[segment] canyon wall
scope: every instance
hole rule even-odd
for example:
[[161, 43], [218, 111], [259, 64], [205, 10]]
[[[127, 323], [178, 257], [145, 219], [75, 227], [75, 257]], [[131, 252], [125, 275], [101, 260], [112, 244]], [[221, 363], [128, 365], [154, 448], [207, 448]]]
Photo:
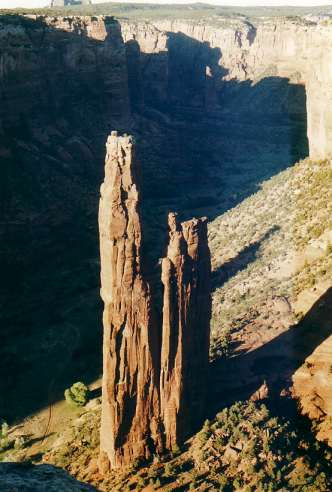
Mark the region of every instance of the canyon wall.
[[[264, 108], [264, 113], [271, 114], [287, 111], [293, 117], [302, 113], [306, 116], [310, 155], [314, 158], [321, 158], [330, 153], [332, 149], [332, 118], [330, 109], [332, 100], [332, 26], [305, 22], [300, 20], [259, 21], [256, 26], [246, 21], [227, 19], [218, 26], [191, 21], [174, 21], [162, 20], [149, 23], [132, 23], [122, 22], [122, 31], [125, 41], [136, 42], [140, 46], [142, 70], [144, 74], [144, 92], [151, 95], [151, 85], [158, 80], [165, 89], [160, 96], [160, 103], [173, 102], [181, 97], [181, 104], [188, 103], [192, 106], [218, 111], [245, 112], [245, 107], [256, 106], [259, 113], [259, 97], [269, 97], [269, 103]], [[268, 83], [274, 79], [268, 94], [263, 95], [252, 89], [252, 96], [243, 101], [237, 97], [237, 89], [247, 82], [253, 89], [263, 82]], [[287, 81], [288, 99], [280, 99], [275, 90], [279, 78], [279, 84], [283, 81]], [[168, 64], [165, 60], [157, 72], [155, 61], [161, 52], [164, 60], [168, 57]], [[302, 85], [304, 96], [299, 97], [300, 91], [294, 91], [295, 87]], [[178, 69], [178, 78], [174, 73], [174, 68]], [[234, 104], [230, 104], [230, 99], [234, 99]], [[184, 79], [187, 84], [184, 88]]]
[[[38, 181], [40, 187], [38, 195], [43, 197], [45, 218], [52, 212], [56, 221], [77, 206], [77, 201], [69, 203], [68, 195], [63, 203], [68, 205], [62, 213], [55, 214], [52, 193], [48, 185], [51, 178], [60, 185], [64, 172], [73, 176], [70, 186], [74, 188], [77, 177], [82, 181], [87, 174], [96, 184], [102, 175], [102, 166], [95, 167], [96, 160], [103, 162], [103, 144], [112, 128], [128, 131], [133, 127], [133, 114], [151, 107], [167, 112], [175, 108], [185, 114], [190, 110], [228, 117], [255, 120], [261, 116], [272, 119], [275, 115], [286, 115], [289, 121], [306, 120], [311, 157], [322, 157], [331, 151], [331, 59], [332, 27], [323, 25], [305, 24], [301, 21], [259, 21], [255, 26], [246, 21], [228, 19], [215, 26], [192, 21], [120, 22], [108, 17], [43, 17], [3, 16], [0, 20], [0, 154], [4, 163], [2, 170], [0, 207], [6, 214], [19, 205], [21, 192], [14, 162], [20, 162], [22, 171], [20, 175], [30, 186], [36, 160], [40, 162]], [[41, 221], [40, 206], [32, 200], [30, 218]], [[299, 131], [289, 133], [289, 140], [299, 141]], [[16, 204], [12, 203], [11, 187], [17, 187]], [[297, 152], [288, 159], [292, 162], [302, 156]], [[136, 127], [141, 131], [142, 124], [136, 120]], [[22, 215], [27, 214], [26, 206], [22, 207]], [[77, 193], [73, 188], [72, 197]]]
[[120, 137], [114, 131], [108, 139], [104, 182], [101, 188], [99, 216], [101, 263], [101, 295], [104, 302], [103, 389], [100, 466], [102, 471], [130, 465], [136, 459], [149, 459], [154, 455], [183, 443], [203, 417], [206, 399], [207, 370], [209, 357], [209, 328], [211, 304], [209, 278], [211, 268], [205, 219], [195, 219], [179, 224], [174, 213], [169, 216], [170, 239], [167, 254], [162, 263], [162, 281], [164, 285], [163, 322], [157, 316], [154, 309], [150, 282], [142, 252], [142, 223], [140, 203], [139, 169], [132, 137]]
[[[108, 133], [112, 127], [125, 128], [130, 118], [130, 113], [127, 84], [126, 56], [119, 24], [111, 18], [88, 18], [82, 17], [68, 18], [0, 16], [0, 153], [2, 160], [0, 210], [10, 215], [14, 208], [33, 221], [49, 220], [51, 212], [55, 221], [61, 222], [64, 214], [68, 217], [81, 201], [71, 200], [76, 193], [77, 181], [84, 182], [87, 176], [96, 183], [102, 178], [102, 165], [96, 168], [96, 158], [103, 162], [102, 149]], [[74, 189], [64, 197], [59, 210], [54, 215], [54, 194], [63, 194], [63, 174], [68, 174], [67, 186]], [[29, 189], [38, 189], [38, 201], [43, 201], [43, 211], [37, 203], [37, 196], [31, 199], [28, 209], [20, 181]], [[21, 172], [15, 172], [18, 165]]]
[[118, 22], [110, 18], [69, 17], [52, 18], [14, 16], [8, 17], [3, 16], [0, 20], [0, 43], [1, 47], [0, 62], [0, 78], [1, 82], [0, 97], [1, 102], [0, 115], [1, 127], [3, 131], [14, 131], [19, 125], [25, 123], [25, 131], [33, 132], [37, 126], [56, 124], [61, 117], [78, 126], [91, 124], [88, 119], [94, 117], [94, 125], [104, 124], [102, 117], [113, 119], [112, 124], [123, 125], [129, 114], [125, 52]]
[[[126, 129], [131, 120], [127, 83], [126, 56], [119, 23], [109, 17], [48, 17], [1, 15], [0, 20], [0, 240], [0, 267], [2, 274], [0, 284], [0, 304], [7, 307], [1, 310], [0, 321], [6, 341], [1, 353], [0, 372], [12, 376], [0, 378], [0, 390], [8, 396], [0, 401], [0, 414], [9, 418], [24, 417], [47, 403], [50, 379], [58, 379], [60, 372], [66, 374], [66, 387], [80, 377], [95, 378], [100, 372], [100, 330], [96, 329], [96, 320], [100, 309], [98, 298], [99, 282], [97, 214], [100, 182], [103, 178], [105, 140], [113, 127]], [[78, 355], [86, 343], [89, 347], [83, 377]], [[22, 395], [25, 405], [17, 406], [14, 386]], [[68, 341], [60, 370], [58, 355], [63, 352], [63, 339]], [[77, 313], [63, 319], [63, 313], [68, 309]], [[84, 306], [78, 307], [80, 295], [85, 297]], [[18, 342], [17, 333], [25, 333], [22, 342]], [[56, 397], [63, 396], [63, 388], [59, 389]], [[21, 358], [12, 354], [25, 353]]]

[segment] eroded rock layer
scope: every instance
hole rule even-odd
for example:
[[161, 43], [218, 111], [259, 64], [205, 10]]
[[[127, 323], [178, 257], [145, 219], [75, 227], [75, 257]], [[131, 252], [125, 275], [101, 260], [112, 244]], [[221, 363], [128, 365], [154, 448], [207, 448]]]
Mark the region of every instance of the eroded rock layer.
[[142, 239], [142, 228], [139, 204], [138, 171], [132, 137], [118, 137], [114, 131], [108, 139], [104, 182], [102, 186], [99, 214], [101, 265], [101, 295], [104, 302], [104, 342], [103, 393], [100, 466], [102, 471], [129, 465], [136, 458], [147, 458], [182, 443], [202, 417], [204, 408], [209, 349], [210, 295], [210, 255], [207, 240], [207, 219], [193, 219], [179, 224], [175, 213], [169, 215], [169, 242], [167, 254], [162, 263], [162, 282], [164, 286], [163, 321], [153, 315], [151, 287], [145, 277], [145, 265], [141, 255]]
[[162, 418], [164, 423], [167, 449], [171, 449], [186, 438], [195, 425], [202, 417], [204, 407], [210, 331], [209, 325], [210, 319], [210, 256], [207, 240], [207, 219], [194, 219], [179, 224], [176, 214], [169, 214], [169, 242], [167, 254], [162, 263], [162, 279], [164, 287], [163, 322], [163, 333], [161, 357], [161, 377], [160, 382]]

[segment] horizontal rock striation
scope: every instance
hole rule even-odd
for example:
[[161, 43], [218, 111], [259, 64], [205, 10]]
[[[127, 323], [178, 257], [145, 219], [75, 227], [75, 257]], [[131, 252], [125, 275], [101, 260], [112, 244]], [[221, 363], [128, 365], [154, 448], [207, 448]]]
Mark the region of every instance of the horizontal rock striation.
[[104, 302], [104, 345], [103, 392], [100, 465], [102, 472], [110, 468], [118, 468], [131, 464], [134, 459], [146, 459], [182, 443], [202, 417], [204, 409], [209, 346], [210, 298], [210, 256], [207, 240], [207, 228], [206, 219], [195, 219], [179, 224], [174, 214], [169, 215], [170, 238], [166, 257], [162, 263], [162, 281], [164, 285], [163, 324], [153, 313], [151, 287], [144, 277], [145, 266], [141, 255], [142, 229], [139, 201], [138, 169], [132, 137], [119, 137], [114, 131], [108, 140], [104, 182], [101, 188], [99, 216], [101, 263], [101, 295]]

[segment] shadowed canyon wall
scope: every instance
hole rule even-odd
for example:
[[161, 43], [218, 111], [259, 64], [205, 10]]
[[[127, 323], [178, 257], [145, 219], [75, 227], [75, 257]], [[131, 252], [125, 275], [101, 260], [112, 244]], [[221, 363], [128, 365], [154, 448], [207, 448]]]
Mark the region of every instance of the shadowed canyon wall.
[[[0, 391], [8, 397], [0, 400], [0, 414], [8, 420], [23, 417], [63, 395], [63, 390], [78, 379], [95, 380], [101, 372], [101, 343], [99, 289], [99, 261], [97, 219], [99, 185], [103, 178], [105, 140], [113, 128], [135, 135], [142, 173], [141, 200], [144, 231], [142, 250], [151, 256], [145, 263], [156, 264], [165, 254], [165, 225], [170, 210], [178, 212], [180, 222], [204, 214], [211, 220], [256, 191], [259, 184], [307, 154], [307, 112], [310, 150], [318, 155], [328, 151], [330, 118], [329, 49], [331, 30], [330, 26], [304, 25], [289, 21], [260, 21], [257, 26], [229, 19], [217, 27], [191, 22], [120, 23], [109, 17], [44, 17], [0, 16], [0, 201], [1, 279], [0, 284], [1, 326], [5, 341], [0, 350]], [[160, 266], [152, 272], [160, 287], [153, 300], [162, 327], [162, 287]], [[16, 391], [21, 394], [22, 403], [18, 408]], [[178, 401], [174, 415], [182, 413]]]
[[[0, 230], [1, 250], [0, 255], [2, 278], [0, 284], [1, 328], [5, 341], [2, 351], [0, 371], [11, 375], [0, 378], [1, 392], [8, 395], [0, 402], [0, 414], [9, 419], [31, 413], [35, 408], [61, 396], [69, 382], [83, 376], [87, 381], [98, 377], [100, 370], [100, 346], [101, 332], [96, 325], [96, 317], [100, 311], [99, 301], [98, 228], [96, 217], [98, 205], [98, 191], [103, 174], [104, 145], [111, 128], [124, 128], [130, 119], [130, 112], [127, 86], [126, 55], [119, 24], [111, 18], [43, 18], [2, 15], [0, 19], [0, 205], [1, 223]], [[12, 388], [16, 388], [22, 396], [22, 404], [17, 406]]]
[[207, 220], [195, 219], [180, 224], [175, 214], [169, 216], [169, 243], [166, 256], [162, 262], [162, 281], [164, 285], [163, 320], [157, 318], [153, 305], [150, 282], [146, 278], [146, 268], [142, 254], [142, 231], [140, 203], [139, 168], [132, 137], [119, 137], [114, 131], [108, 139], [104, 182], [101, 188], [99, 215], [101, 262], [101, 295], [105, 306], [103, 319], [104, 329], [104, 359], [100, 465], [103, 471], [130, 465], [136, 459], [148, 459], [166, 449], [170, 450], [184, 441], [202, 420], [206, 401], [207, 373], [209, 357], [210, 314], [211, 306], [210, 283], [210, 256], [207, 240]]
[[[332, 151], [332, 117], [329, 109], [332, 99], [331, 81], [332, 77], [332, 61], [331, 57], [332, 27], [288, 20], [274, 21], [268, 20], [259, 22], [256, 27], [247, 21], [229, 20], [218, 27], [187, 21], [173, 21], [161, 20], [150, 23], [122, 23], [122, 32], [126, 42], [135, 40], [139, 45], [143, 54], [141, 58], [146, 97], [149, 97], [152, 82], [159, 78], [162, 98], [170, 99], [180, 97], [183, 105], [183, 91], [179, 90], [189, 79], [197, 88], [192, 92], [190, 106], [204, 106], [210, 109], [240, 113], [246, 112], [245, 106], [254, 104], [259, 113], [259, 94], [253, 90], [247, 101], [240, 104], [236, 92], [228, 82], [239, 83], [247, 81], [254, 87], [263, 80], [270, 77], [288, 80], [289, 97], [282, 100], [274, 96], [272, 86], [269, 96], [269, 105], [264, 108], [268, 114], [279, 113], [285, 110], [294, 116], [303, 113], [303, 101], [299, 100], [303, 96], [296, 90], [296, 86], [303, 85], [307, 102], [307, 120], [310, 155], [314, 158], [321, 158]], [[171, 91], [174, 84], [172, 65], [183, 75], [190, 70], [192, 76], [176, 80], [180, 84], [175, 92]], [[164, 63], [156, 65], [147, 55], [163, 52]], [[203, 78], [193, 76], [198, 66], [203, 64], [206, 71]], [[198, 98], [197, 84], [204, 88], [204, 101]], [[200, 46], [196, 51], [194, 41]], [[188, 94], [191, 85], [185, 87]], [[181, 35], [185, 42], [180, 43]], [[169, 63], [165, 62], [168, 55]], [[233, 99], [233, 103], [226, 98]]]

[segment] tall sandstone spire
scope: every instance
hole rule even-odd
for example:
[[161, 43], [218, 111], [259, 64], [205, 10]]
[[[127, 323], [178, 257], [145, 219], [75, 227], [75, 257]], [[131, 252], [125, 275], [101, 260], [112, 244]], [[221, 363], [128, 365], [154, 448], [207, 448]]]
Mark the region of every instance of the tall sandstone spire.
[[163, 320], [158, 320], [153, 313], [151, 287], [144, 277], [145, 270], [141, 254], [142, 240], [142, 228], [139, 204], [139, 190], [138, 167], [132, 137], [120, 137], [114, 131], [108, 139], [104, 182], [101, 188], [99, 216], [101, 267], [101, 295], [104, 302], [103, 383], [100, 466], [102, 471], [124, 467], [131, 464], [137, 458], [148, 459], [183, 442], [203, 415], [205, 401], [206, 377], [208, 362], [210, 308], [210, 256], [207, 241], [206, 219], [195, 219], [179, 224], [175, 214], [169, 214], [169, 243], [167, 254], [162, 263], [162, 281], [164, 288]]
[[99, 216], [101, 262], [101, 296], [105, 304], [103, 317], [104, 331], [103, 354], [103, 395], [101, 433], [101, 452], [100, 461], [103, 468], [118, 468], [128, 464], [138, 457], [150, 458], [151, 452], [162, 450], [159, 420], [159, 338], [158, 327], [152, 324], [151, 297], [149, 287], [142, 277], [141, 248], [142, 237], [139, 210], [139, 194], [137, 174], [137, 165], [132, 137], [120, 137], [114, 132], [108, 139], [104, 182], [101, 188]]
[[179, 224], [176, 214], [170, 213], [168, 218], [169, 228], [169, 243], [166, 257], [162, 260], [162, 280], [164, 287], [160, 387], [162, 419], [164, 424], [167, 449], [171, 449], [186, 438], [201, 420], [204, 412], [205, 403], [206, 381], [209, 357], [210, 317], [211, 302], [210, 297], [210, 253], [207, 241], [207, 219], [193, 219]]

